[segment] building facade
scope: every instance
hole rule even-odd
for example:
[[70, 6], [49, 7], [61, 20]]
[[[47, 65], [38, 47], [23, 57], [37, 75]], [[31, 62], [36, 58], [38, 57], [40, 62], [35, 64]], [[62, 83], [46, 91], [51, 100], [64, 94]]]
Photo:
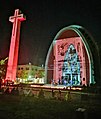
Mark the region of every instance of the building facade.
[[44, 81], [44, 77], [45, 73], [44, 72], [44, 68], [42, 67], [37, 66], [33, 65], [30, 63], [29, 64], [23, 65], [18, 65], [17, 70], [17, 75], [16, 73], [17, 77], [17, 81], [20, 82], [26, 83], [30, 82], [35, 83], [46, 83]]

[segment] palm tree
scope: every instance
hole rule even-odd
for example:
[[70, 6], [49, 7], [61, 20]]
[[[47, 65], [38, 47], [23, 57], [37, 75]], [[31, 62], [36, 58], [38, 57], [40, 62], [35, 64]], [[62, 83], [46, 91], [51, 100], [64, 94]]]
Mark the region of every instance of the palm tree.
[[2, 83], [1, 85], [2, 82], [2, 79], [5, 79], [7, 66], [7, 61], [8, 57], [6, 58], [3, 60], [4, 59], [0, 60], [0, 90], [1, 88]]

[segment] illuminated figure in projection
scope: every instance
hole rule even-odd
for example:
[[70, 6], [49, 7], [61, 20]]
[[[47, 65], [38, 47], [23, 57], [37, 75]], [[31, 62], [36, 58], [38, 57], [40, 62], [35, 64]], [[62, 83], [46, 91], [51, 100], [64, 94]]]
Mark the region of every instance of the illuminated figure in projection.
[[65, 56], [62, 70], [63, 74], [62, 75], [63, 78], [62, 79], [63, 84], [68, 85], [80, 85], [80, 62], [78, 58], [78, 56], [75, 49], [73, 45], [71, 44], [68, 49]]
[[11, 39], [10, 49], [9, 54], [8, 63], [6, 75], [6, 80], [12, 80], [12, 81], [16, 80], [16, 71], [17, 67], [18, 55], [19, 44], [20, 30], [21, 22], [25, 20], [25, 18], [23, 14], [20, 13], [22, 12], [18, 9], [16, 9], [13, 17], [12, 15], [9, 19], [9, 22], [10, 20], [13, 24], [12, 34]]
[[87, 30], [81, 26], [77, 25], [71, 25], [62, 29], [58, 32], [50, 46], [46, 59], [45, 66], [45, 78], [47, 83], [52, 83], [61, 84], [69, 86], [89, 86], [92, 84], [97, 84], [97, 85], [101, 84], [100, 76], [101, 72], [99, 71], [101, 71], [99, 65], [100, 67], [100, 61], [98, 48], [94, 40]]

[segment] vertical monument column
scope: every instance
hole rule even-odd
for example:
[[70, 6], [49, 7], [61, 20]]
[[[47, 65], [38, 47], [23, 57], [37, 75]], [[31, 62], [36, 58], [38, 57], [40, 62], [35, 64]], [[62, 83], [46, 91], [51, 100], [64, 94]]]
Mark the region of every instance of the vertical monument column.
[[19, 43], [20, 33], [20, 29], [21, 21], [24, 21], [25, 19], [24, 15], [22, 14], [20, 14], [20, 10], [18, 9], [16, 9], [13, 17], [12, 15], [9, 19], [9, 22], [10, 20], [13, 24], [13, 27], [12, 32], [11, 41], [9, 53], [8, 63], [6, 75], [6, 80], [12, 80], [12, 81], [16, 80], [16, 73], [17, 67], [18, 57]]

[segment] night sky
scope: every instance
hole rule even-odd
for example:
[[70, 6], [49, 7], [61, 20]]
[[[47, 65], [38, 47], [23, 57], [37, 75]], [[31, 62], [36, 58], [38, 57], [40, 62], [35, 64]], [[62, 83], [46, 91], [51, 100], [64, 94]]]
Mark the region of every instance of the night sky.
[[0, 59], [5, 59], [8, 55], [10, 44], [12, 28], [12, 24], [9, 20], [9, 16], [13, 16], [14, 15], [14, 11], [15, 9], [19, 9], [24, 13], [26, 17], [26, 21], [22, 22], [21, 27], [21, 33], [19, 51], [19, 57], [18, 64], [27, 64], [30, 62], [35, 65], [39, 65], [40, 66], [45, 63], [46, 53], [47, 55], [48, 49], [49, 47], [56, 34], [63, 28], [70, 25], [75, 24], [76, 24], [80, 25], [84, 27], [91, 33], [95, 40], [98, 44], [101, 42], [101, 4], [100, 0], [95, 0], [95, 2], [90, 0], [7, 0], [5, 3], [5, 0], [0, 0]]

